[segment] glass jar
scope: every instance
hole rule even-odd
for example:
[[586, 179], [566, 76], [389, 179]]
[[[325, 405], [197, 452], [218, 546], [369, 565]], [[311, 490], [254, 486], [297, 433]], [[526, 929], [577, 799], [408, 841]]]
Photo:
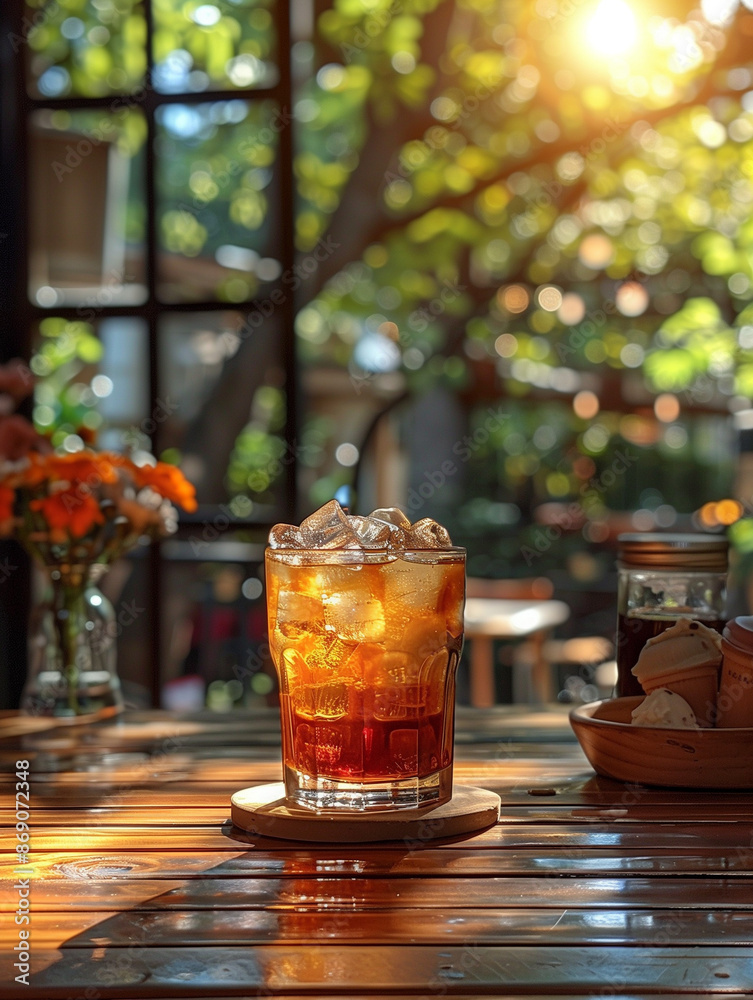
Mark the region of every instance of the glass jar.
[[96, 585], [106, 567], [57, 565], [46, 569], [47, 582], [43, 599], [32, 611], [29, 632], [29, 671], [21, 702], [22, 710], [31, 715], [44, 715], [73, 721], [110, 716], [122, 710], [123, 702], [116, 666], [116, 621], [113, 607]]
[[618, 674], [616, 696], [639, 695], [645, 693], [631, 671], [646, 641], [662, 632], [681, 618], [698, 620], [722, 633], [725, 624], [728, 542], [723, 536], [698, 534], [629, 533], [618, 536], [618, 605], [616, 651]]

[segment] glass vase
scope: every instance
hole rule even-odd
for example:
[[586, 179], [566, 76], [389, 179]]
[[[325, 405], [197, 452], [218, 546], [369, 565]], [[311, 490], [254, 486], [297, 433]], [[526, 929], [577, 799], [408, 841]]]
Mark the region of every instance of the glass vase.
[[44, 568], [47, 580], [44, 597], [32, 612], [29, 633], [29, 671], [21, 702], [21, 709], [29, 714], [79, 721], [110, 716], [122, 710], [123, 703], [116, 661], [116, 619], [113, 607], [96, 585], [106, 567], [101, 565], [77, 566], [56, 565]]

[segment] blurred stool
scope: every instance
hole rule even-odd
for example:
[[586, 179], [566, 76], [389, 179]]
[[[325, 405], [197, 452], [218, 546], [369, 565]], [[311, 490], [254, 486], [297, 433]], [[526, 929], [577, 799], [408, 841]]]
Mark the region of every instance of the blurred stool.
[[567, 620], [571, 611], [565, 603], [551, 599], [553, 588], [550, 580], [545, 577], [493, 580], [471, 578], [467, 580], [467, 596], [465, 620], [465, 634], [470, 643], [470, 704], [477, 707], [489, 707], [495, 703], [495, 684], [494, 641], [500, 639], [528, 639], [534, 654], [529, 670], [533, 692], [537, 700], [544, 703], [553, 699], [551, 671], [544, 655], [544, 646], [551, 629]]
[[600, 689], [604, 687], [605, 671], [599, 675], [600, 669], [605, 666], [609, 669], [609, 663], [614, 655], [614, 646], [611, 641], [601, 636], [585, 636], [562, 640], [548, 640], [543, 643], [543, 647], [539, 649], [534, 641], [528, 641], [521, 644], [515, 649], [512, 662], [513, 668], [513, 702], [529, 703], [536, 700], [537, 692], [533, 690], [531, 680], [534, 664], [542, 658], [546, 661], [552, 674], [561, 666], [568, 667], [587, 668], [591, 676], [583, 679], [585, 683], [592, 684]]

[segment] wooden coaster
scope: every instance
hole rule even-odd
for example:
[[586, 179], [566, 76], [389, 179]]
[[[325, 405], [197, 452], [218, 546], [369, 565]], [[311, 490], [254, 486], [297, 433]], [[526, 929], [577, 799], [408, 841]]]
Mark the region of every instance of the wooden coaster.
[[231, 798], [231, 817], [235, 825], [251, 833], [292, 840], [338, 843], [403, 840], [418, 842], [479, 831], [498, 821], [501, 801], [498, 795], [485, 789], [461, 785], [454, 787], [452, 800], [442, 805], [418, 808], [359, 812], [324, 811], [317, 812], [286, 802], [284, 784], [279, 782], [246, 788], [233, 794]]

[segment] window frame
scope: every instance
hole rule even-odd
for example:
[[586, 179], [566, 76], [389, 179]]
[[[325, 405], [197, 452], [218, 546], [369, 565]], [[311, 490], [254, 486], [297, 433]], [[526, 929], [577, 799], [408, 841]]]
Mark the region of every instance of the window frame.
[[[42, 109], [89, 110], [109, 108], [123, 93], [100, 97], [69, 97], [42, 99], [30, 95], [27, 88], [28, 31], [30, 23], [24, 0], [5, 0], [0, 6], [0, 33], [3, 39], [0, 60], [0, 169], [4, 182], [0, 187], [0, 287], [9, 290], [0, 299], [0, 322], [4, 332], [0, 340], [0, 362], [14, 356], [30, 357], [34, 327], [46, 316], [80, 319], [80, 306], [42, 307], [29, 300], [29, 225], [28, 184], [29, 128], [33, 114]], [[277, 82], [270, 87], [158, 94], [152, 86], [154, 67], [152, 52], [154, 23], [151, 0], [141, 0], [146, 24], [145, 47], [148, 62], [143, 87], [131, 105], [145, 116], [147, 131], [144, 150], [145, 172], [145, 271], [147, 294], [143, 305], [105, 305], [93, 307], [97, 320], [112, 317], [135, 317], [144, 320], [148, 333], [148, 379], [149, 413], [155, 412], [161, 384], [160, 320], [164, 314], [228, 311], [251, 312], [254, 299], [241, 302], [202, 301], [179, 303], [161, 302], [157, 293], [156, 117], [159, 108], [172, 104], [195, 105], [226, 100], [274, 101], [287, 122], [292, 114], [291, 0], [277, 0], [272, 10], [276, 34]], [[273, 208], [280, 225], [280, 262], [283, 276], [294, 268], [295, 185], [293, 163], [294, 138], [292, 126], [280, 130], [277, 137], [278, 202]], [[152, 705], [159, 706], [162, 686], [161, 665], [162, 632], [159, 609], [164, 580], [165, 546], [171, 542], [153, 541], [148, 556], [149, 661]], [[278, 314], [282, 332], [281, 363], [285, 373], [286, 421], [284, 431], [286, 442], [297, 441], [299, 388], [296, 361], [294, 323], [297, 305], [294, 295], [285, 292]], [[25, 662], [25, 630], [15, 629], [8, 661], [17, 667], [4, 673], [13, 678], [0, 699], [17, 705], [25, 672], [17, 669], [19, 660]], [[288, 521], [296, 518], [297, 461], [292, 448], [293, 460], [283, 466], [280, 517]], [[11, 621], [26, 620], [30, 603], [30, 574], [27, 560], [23, 560], [24, 585], [3, 596]], [[199, 517], [181, 517], [177, 539], [199, 523], [209, 524], [221, 511], [220, 505], [202, 505]], [[236, 517], [233, 528], [269, 531], [270, 523]], [[158, 422], [151, 442], [155, 454], [161, 452], [160, 427]], [[18, 556], [18, 546], [6, 542], [13, 552]]]

